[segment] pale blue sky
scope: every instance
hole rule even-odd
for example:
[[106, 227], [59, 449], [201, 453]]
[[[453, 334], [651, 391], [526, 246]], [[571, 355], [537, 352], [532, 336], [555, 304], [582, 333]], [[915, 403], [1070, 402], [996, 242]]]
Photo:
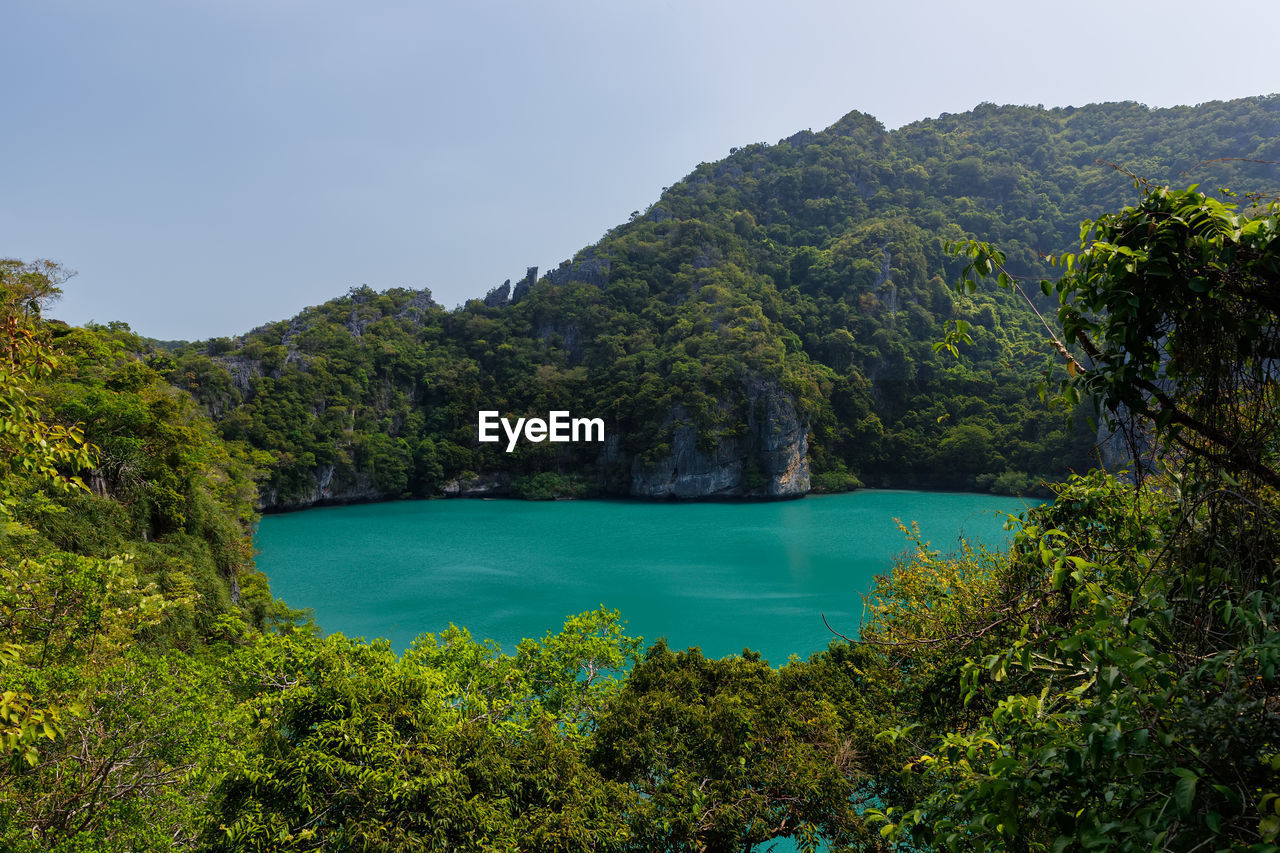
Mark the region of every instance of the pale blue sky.
[[1280, 4], [1251, 2], [912, 2], [720, 1], [330, 2], [326, 0], [4, 0], [0, 82], [6, 129], [0, 135], [0, 256], [57, 259], [78, 273], [51, 314], [75, 323], [121, 319], [149, 337], [191, 339], [240, 333], [344, 293], [354, 285], [429, 287], [450, 308], [524, 272], [526, 266], [552, 267], [656, 199], [662, 188], [739, 145], [777, 141], [803, 128], [821, 129], [856, 108], [892, 127], [987, 101], [1055, 106], [1121, 99], [1161, 106], [1280, 92], [1275, 52]]

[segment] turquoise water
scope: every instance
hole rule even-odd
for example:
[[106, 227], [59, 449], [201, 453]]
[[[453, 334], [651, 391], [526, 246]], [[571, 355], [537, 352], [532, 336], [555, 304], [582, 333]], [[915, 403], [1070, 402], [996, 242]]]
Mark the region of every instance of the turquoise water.
[[550, 502], [435, 500], [325, 508], [263, 518], [257, 534], [258, 566], [269, 576], [273, 592], [293, 607], [311, 607], [324, 630], [367, 638], [386, 637], [401, 651], [421, 632], [440, 632], [451, 622], [469, 628], [474, 636], [495, 639], [510, 653], [521, 639], [557, 631], [567, 617], [602, 605], [622, 611], [630, 634], [651, 643], [664, 635], [674, 648], [697, 646], [713, 658], [753, 649], [775, 664], [821, 650], [834, 638], [820, 618], [824, 613], [835, 629], [852, 636], [859, 629], [863, 594], [910, 544], [893, 519], [919, 522], [924, 537], [938, 550], [953, 550], [960, 537], [993, 545], [1007, 541], [1002, 514], [1025, 509], [1023, 500], [987, 495], [872, 490], [786, 502], [685, 504], [599, 501]]

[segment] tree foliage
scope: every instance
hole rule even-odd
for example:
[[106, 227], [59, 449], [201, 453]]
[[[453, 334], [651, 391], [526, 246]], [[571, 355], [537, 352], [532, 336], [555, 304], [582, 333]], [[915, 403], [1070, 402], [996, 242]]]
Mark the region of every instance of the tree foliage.
[[[1153, 438], [1144, 464], [1157, 471], [1132, 483], [1096, 472], [1060, 485], [1058, 497], [1020, 523], [1013, 551], [997, 564], [964, 561], [978, 583], [955, 584], [932, 556], [923, 553], [877, 590], [877, 617], [863, 636], [910, 663], [910, 673], [958, 685], [948, 698], [907, 715], [884, 736], [915, 751], [896, 801], [872, 812], [887, 839], [916, 846], [1000, 850], [1278, 849], [1276, 699], [1280, 601], [1280, 499], [1274, 481], [1275, 438], [1280, 422], [1273, 372], [1275, 271], [1280, 258], [1275, 206], [1240, 210], [1197, 192], [1148, 187], [1140, 204], [1085, 225], [1085, 251], [1061, 260], [1065, 274], [1044, 289], [1059, 296], [1058, 326], [1046, 325], [1068, 368], [1062, 390], [1094, 399], [1105, 412], [1126, 408]], [[972, 271], [1015, 287], [1001, 255], [987, 244], [969, 244]], [[920, 630], [920, 614], [961, 616], [935, 633]]]

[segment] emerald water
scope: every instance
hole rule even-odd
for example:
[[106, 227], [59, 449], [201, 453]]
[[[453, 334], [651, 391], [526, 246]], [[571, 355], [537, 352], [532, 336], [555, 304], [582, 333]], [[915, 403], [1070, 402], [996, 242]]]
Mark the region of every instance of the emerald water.
[[674, 648], [697, 646], [712, 658], [754, 649], [776, 664], [823, 649], [832, 638], [820, 614], [842, 633], [855, 634], [862, 614], [862, 595], [910, 544], [894, 521], [915, 522], [936, 550], [953, 550], [960, 537], [993, 545], [1007, 541], [1003, 513], [1022, 511], [1025, 500], [987, 495], [870, 490], [787, 502], [678, 504], [611, 501], [530, 502], [487, 500], [433, 500], [325, 508], [262, 518], [257, 535], [258, 565], [269, 576], [274, 593], [292, 606], [313, 608], [323, 630], [369, 639], [386, 637], [401, 651], [420, 633], [441, 631], [452, 622], [470, 629], [474, 637], [495, 639], [510, 653], [521, 639], [558, 630], [567, 616], [602, 606], [621, 610], [631, 635], [641, 635], [648, 644], [664, 636]]

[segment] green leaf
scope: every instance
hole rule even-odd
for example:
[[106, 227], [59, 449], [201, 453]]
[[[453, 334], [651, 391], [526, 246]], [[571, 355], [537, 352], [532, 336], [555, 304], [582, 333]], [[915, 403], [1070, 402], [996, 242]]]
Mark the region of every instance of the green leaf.
[[1199, 780], [1194, 774], [1184, 775], [1175, 770], [1181, 777], [1176, 784], [1174, 794], [1175, 802], [1180, 812], [1184, 815], [1190, 814], [1194, 803], [1196, 786]]

